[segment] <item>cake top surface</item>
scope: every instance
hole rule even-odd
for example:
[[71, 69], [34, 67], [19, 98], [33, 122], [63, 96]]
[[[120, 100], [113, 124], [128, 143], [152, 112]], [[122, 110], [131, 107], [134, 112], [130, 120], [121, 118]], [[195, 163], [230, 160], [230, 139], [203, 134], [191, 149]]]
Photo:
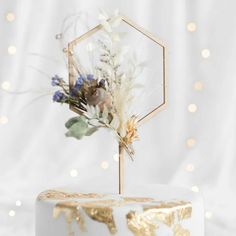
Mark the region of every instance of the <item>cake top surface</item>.
[[73, 207], [102, 207], [106, 206], [113, 207], [118, 207], [130, 205], [140, 205], [145, 206], [145, 208], [151, 207], [155, 206], [156, 209], [161, 208], [173, 208], [178, 207], [189, 206], [192, 204], [188, 201], [179, 200], [173, 199], [175, 200], [164, 201], [157, 198], [146, 197], [142, 197], [138, 196], [138, 197], [118, 195], [94, 193], [86, 193], [68, 192], [56, 190], [48, 190], [39, 194], [37, 201], [43, 201], [57, 203], [57, 206], [62, 206], [70, 208]]

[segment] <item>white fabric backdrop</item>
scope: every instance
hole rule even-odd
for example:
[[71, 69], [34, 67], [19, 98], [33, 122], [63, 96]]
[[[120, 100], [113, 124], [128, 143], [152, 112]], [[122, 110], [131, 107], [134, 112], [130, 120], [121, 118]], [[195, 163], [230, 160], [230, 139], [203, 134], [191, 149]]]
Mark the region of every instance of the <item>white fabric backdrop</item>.
[[[139, 154], [134, 163], [127, 162], [127, 182], [158, 183], [185, 186], [202, 192], [204, 198], [206, 211], [206, 236], [236, 236], [236, 202], [235, 170], [236, 164], [236, 151], [235, 147], [236, 137], [236, 92], [235, 68], [236, 50], [236, 16], [235, 12], [236, 4], [235, 0], [200, 0], [196, 1], [184, 0], [122, 0], [118, 1], [98, 0], [50, 0], [31, 1], [27, 0], [0, 1], [0, 33], [1, 37], [0, 50], [0, 80], [2, 87], [0, 94], [0, 201], [0, 235], [6, 236], [13, 235], [22, 236], [34, 234], [34, 199], [40, 191], [53, 187], [64, 186], [79, 186], [86, 183], [92, 186], [105, 183], [109, 186], [109, 192], [116, 191], [117, 163], [111, 158], [116, 152], [115, 144], [106, 132], [100, 132], [89, 139], [79, 141], [64, 138], [64, 123], [72, 114], [67, 108], [51, 102], [51, 96], [43, 96], [39, 99], [32, 100], [46, 92], [51, 93], [50, 76], [56, 73], [66, 76], [66, 70], [59, 44], [54, 35], [60, 32], [61, 23], [66, 16], [77, 13], [102, 7], [109, 9], [119, 8], [121, 12], [128, 16], [139, 24], [160, 37], [168, 46], [169, 51], [168, 58], [169, 100], [168, 107], [140, 130], [142, 139], [136, 146]], [[189, 22], [195, 22], [197, 28], [195, 32], [188, 31], [186, 27]], [[9, 22], [4, 18], [8, 12], [14, 12], [15, 21]], [[200, 81], [204, 85], [201, 91], [194, 89], [195, 81]], [[188, 112], [188, 104], [195, 104], [198, 108], [196, 112]], [[8, 46], [16, 46], [16, 53], [11, 56], [8, 52]], [[201, 53], [204, 48], [210, 50], [210, 57], [204, 58]], [[196, 141], [193, 147], [186, 145], [187, 138], [192, 138]], [[110, 167], [105, 170], [99, 165], [106, 160]], [[78, 170], [78, 176], [72, 178], [70, 174], [73, 169]], [[16, 206], [16, 200], [21, 201], [22, 206]], [[10, 85], [9, 92], [5, 91]]]

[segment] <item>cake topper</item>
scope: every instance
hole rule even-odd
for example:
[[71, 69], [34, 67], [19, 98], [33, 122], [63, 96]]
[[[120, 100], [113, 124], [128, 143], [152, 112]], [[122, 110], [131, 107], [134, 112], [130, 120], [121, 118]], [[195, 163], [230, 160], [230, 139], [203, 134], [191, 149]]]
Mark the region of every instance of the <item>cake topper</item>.
[[[134, 149], [132, 145], [139, 137], [137, 131], [138, 127], [150, 119], [166, 105], [166, 47], [159, 39], [136, 24], [126, 17], [121, 15], [117, 11], [111, 16], [104, 12], [99, 15], [101, 23], [72, 41], [68, 43], [68, 47], [63, 50], [68, 57], [69, 84], [62, 78], [56, 75], [52, 79], [52, 85], [60, 87], [60, 90], [56, 91], [53, 96], [53, 101], [61, 103], [68, 103], [70, 108], [78, 115], [70, 119], [65, 125], [68, 130], [66, 136], [78, 139], [91, 135], [101, 128], [105, 128], [110, 130], [114, 133], [119, 145], [119, 194], [122, 194], [124, 190], [124, 157], [126, 152], [133, 161]], [[162, 51], [162, 64], [161, 69], [162, 73], [162, 97], [161, 101], [143, 115], [133, 113], [132, 106], [136, 98], [136, 91], [143, 88], [137, 79], [140, 75], [145, 64], [142, 62], [139, 63], [131, 50], [122, 44], [127, 33], [118, 31], [121, 24], [124, 24], [138, 33], [143, 35], [146, 39], [153, 42], [155, 47], [159, 47]], [[81, 57], [86, 58], [86, 52], [79, 50], [77, 45], [81, 45], [82, 49], [86, 48], [87, 52], [92, 52], [92, 64], [91, 68], [85, 67], [81, 61]]]

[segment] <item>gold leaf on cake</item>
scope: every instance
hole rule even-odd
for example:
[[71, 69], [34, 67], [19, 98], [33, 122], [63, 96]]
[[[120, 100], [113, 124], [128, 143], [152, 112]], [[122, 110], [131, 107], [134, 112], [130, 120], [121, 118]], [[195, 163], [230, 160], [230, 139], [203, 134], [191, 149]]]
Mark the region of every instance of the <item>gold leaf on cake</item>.
[[68, 227], [68, 236], [73, 235], [72, 226], [73, 219], [77, 222], [79, 226], [82, 231], [85, 231], [86, 227], [85, 226], [85, 221], [83, 217], [83, 215], [81, 211], [82, 210], [93, 220], [95, 220], [101, 223], [105, 223], [107, 226], [111, 234], [113, 234], [117, 232], [115, 222], [113, 218], [113, 209], [109, 206], [117, 206], [118, 202], [114, 199], [100, 199], [102, 200], [97, 200], [80, 202], [74, 201], [60, 202], [55, 205], [53, 212], [53, 218], [57, 218], [61, 215], [59, 214], [64, 214]]
[[81, 230], [84, 231], [85, 229], [84, 220], [80, 213], [79, 209], [78, 208], [78, 204], [79, 203], [70, 201], [71, 202], [62, 202], [55, 205], [53, 212], [53, 216], [54, 218], [58, 218], [61, 214], [64, 214], [68, 228], [68, 234], [73, 236], [72, 225], [73, 220], [76, 220]]
[[159, 202], [159, 204], [157, 205], [144, 206], [144, 211], [149, 211], [150, 214], [154, 214], [156, 215], [156, 219], [165, 224], [169, 226], [172, 226], [174, 222], [174, 221], [176, 217], [178, 221], [183, 221], [181, 220], [187, 219], [191, 217], [192, 208], [191, 203], [183, 201], [174, 201], [172, 202]]
[[45, 200], [49, 199], [54, 200], [62, 200], [72, 198], [101, 198], [107, 196], [103, 194], [89, 193], [71, 193], [62, 191], [54, 190], [48, 190], [39, 194], [38, 198], [36, 199], [41, 200]]
[[154, 200], [153, 198], [136, 197], [124, 197], [122, 198], [125, 203], [130, 203], [134, 202], [132, 203], [137, 203], [150, 202]]
[[178, 218], [179, 221], [190, 218], [192, 213], [192, 208], [190, 204], [186, 205], [186, 206], [181, 208], [177, 210]]
[[152, 204], [143, 207], [143, 212], [139, 212], [131, 211], [127, 214], [126, 219], [127, 217], [127, 223], [128, 227], [135, 236], [156, 236], [156, 232], [161, 222], [171, 228], [174, 233], [174, 236], [188, 236], [189, 231], [182, 228], [179, 222], [176, 227], [175, 223], [191, 217], [192, 209], [191, 203], [182, 201], [178, 201], [176, 202], [159, 202], [158, 205], [153, 205], [154, 201]]
[[182, 226], [178, 224], [176, 225], [175, 225], [173, 230], [174, 232], [174, 236], [190, 236], [190, 234], [189, 230], [182, 228]]
[[[54, 208], [53, 215], [54, 218], [58, 218], [62, 213], [64, 216], [68, 226], [68, 235], [73, 236], [74, 234], [72, 227], [72, 222], [76, 221], [81, 231], [85, 231], [85, 217], [86, 215], [93, 220], [106, 225], [111, 235], [117, 233], [118, 229], [117, 229], [113, 214], [113, 208], [118, 209], [123, 206], [131, 204], [136, 208], [136, 203], [141, 203], [137, 205], [143, 206], [143, 209], [138, 211], [132, 210], [132, 205], [130, 205], [130, 210], [126, 216], [126, 220], [128, 228], [135, 236], [157, 236], [158, 229], [164, 223], [173, 232], [173, 236], [190, 236], [189, 230], [182, 228], [181, 221], [191, 218], [192, 210], [192, 206], [190, 202], [182, 201], [171, 201], [167, 202], [155, 200], [151, 198], [139, 197], [118, 197], [110, 195], [94, 194], [68, 193], [53, 190], [42, 193], [39, 197], [39, 200], [63, 200], [68, 199], [68, 201], [62, 201], [57, 203]], [[105, 197], [111, 197], [109, 198], [103, 198]]]
[[128, 227], [135, 236], [155, 236], [155, 232], [158, 227], [158, 224], [155, 222], [153, 220], [148, 214], [135, 212], [136, 211], [130, 211], [127, 215], [127, 223]]
[[101, 223], [102, 223], [106, 224], [111, 234], [115, 234], [117, 231], [113, 215], [113, 209], [110, 207], [83, 207], [83, 209], [90, 218]]

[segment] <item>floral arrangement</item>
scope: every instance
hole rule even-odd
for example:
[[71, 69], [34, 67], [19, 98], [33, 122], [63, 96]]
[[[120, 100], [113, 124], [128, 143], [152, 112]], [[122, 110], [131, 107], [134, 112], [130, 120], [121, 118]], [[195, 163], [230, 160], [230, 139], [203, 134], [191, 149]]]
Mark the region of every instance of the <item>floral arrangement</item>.
[[132, 144], [138, 137], [137, 128], [139, 119], [137, 114], [132, 114], [132, 105], [135, 99], [135, 90], [143, 87], [138, 82], [138, 76], [141, 74], [144, 63], [138, 63], [135, 55], [130, 48], [122, 44], [122, 39], [125, 37], [126, 33], [118, 31], [118, 27], [122, 21], [117, 10], [114, 15], [110, 16], [103, 11], [99, 16], [102, 27], [99, 39], [92, 43], [88, 43], [88, 53], [92, 50], [98, 54], [98, 60], [95, 66], [90, 70], [82, 67], [81, 62], [77, 77], [73, 86], [69, 85], [64, 79], [57, 75], [53, 76], [51, 82], [52, 86], [60, 88], [53, 95], [53, 101], [63, 104], [68, 104], [77, 108], [78, 112], [78, 116], [73, 117], [67, 121], [65, 125], [68, 130], [65, 136], [81, 139], [85, 136], [90, 136], [100, 129], [105, 128], [112, 131], [120, 144], [123, 146], [131, 158], [133, 158], [134, 152]]

